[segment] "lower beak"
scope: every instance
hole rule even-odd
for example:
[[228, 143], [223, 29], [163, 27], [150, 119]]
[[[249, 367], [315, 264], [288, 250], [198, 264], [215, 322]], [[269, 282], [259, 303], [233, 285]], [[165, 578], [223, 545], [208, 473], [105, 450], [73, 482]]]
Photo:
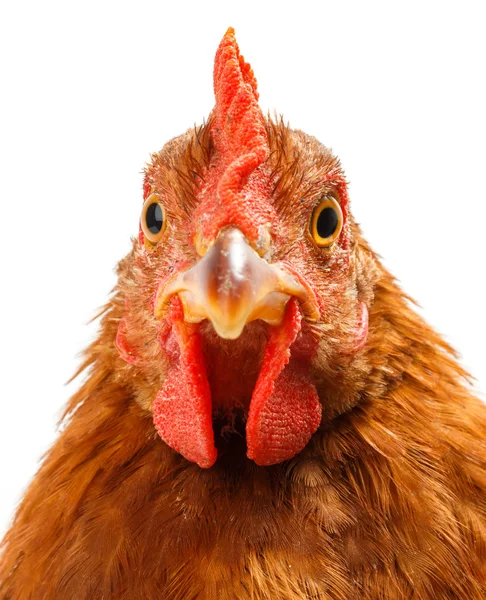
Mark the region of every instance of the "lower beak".
[[196, 323], [208, 318], [219, 336], [226, 339], [236, 339], [241, 333], [245, 325], [253, 320], [260, 319], [272, 325], [277, 325], [281, 323], [288, 300], [293, 296], [297, 297], [307, 309], [311, 304], [308, 291], [290, 275], [274, 264], [270, 264], [258, 255], [249, 244], [240, 229], [230, 227], [222, 230], [213, 245], [193, 268], [179, 274], [158, 291], [154, 312], [157, 318], [162, 318], [167, 310], [172, 296], [178, 293], [184, 309], [184, 317], [187, 322]]

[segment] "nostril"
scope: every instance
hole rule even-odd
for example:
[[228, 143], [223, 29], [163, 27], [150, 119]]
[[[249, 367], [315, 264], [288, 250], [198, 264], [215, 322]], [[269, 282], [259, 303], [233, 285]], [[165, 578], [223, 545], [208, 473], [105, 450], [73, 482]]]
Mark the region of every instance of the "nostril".
[[204, 237], [201, 231], [199, 229], [193, 237], [193, 244], [196, 251], [199, 256], [203, 257], [209, 249], [210, 245]]
[[271, 224], [267, 223], [259, 229], [259, 236], [255, 243], [252, 244], [252, 246], [259, 255], [264, 258], [268, 258], [270, 253], [272, 241], [271, 228]]

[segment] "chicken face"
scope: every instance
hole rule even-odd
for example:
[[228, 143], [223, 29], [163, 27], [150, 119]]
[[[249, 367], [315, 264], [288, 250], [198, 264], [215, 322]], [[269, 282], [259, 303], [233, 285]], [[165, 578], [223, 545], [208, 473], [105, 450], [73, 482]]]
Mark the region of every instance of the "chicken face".
[[125, 305], [115, 344], [137, 383], [135, 393], [140, 403], [152, 411], [155, 427], [164, 442], [201, 467], [211, 467], [218, 458], [212, 418], [226, 418], [229, 430], [237, 417], [246, 423], [247, 456], [259, 465], [271, 465], [291, 458], [303, 449], [320, 424], [327, 388], [339, 382], [339, 371], [365, 344], [368, 326], [369, 278], [356, 241], [356, 229], [349, 216], [347, 189], [338, 161], [315, 139], [264, 118], [258, 105], [257, 85], [250, 67], [240, 55], [232, 29], [227, 32], [216, 54], [214, 77], [216, 105], [207, 124], [168, 143], [147, 168], [139, 239], [120, 269], [120, 288]]

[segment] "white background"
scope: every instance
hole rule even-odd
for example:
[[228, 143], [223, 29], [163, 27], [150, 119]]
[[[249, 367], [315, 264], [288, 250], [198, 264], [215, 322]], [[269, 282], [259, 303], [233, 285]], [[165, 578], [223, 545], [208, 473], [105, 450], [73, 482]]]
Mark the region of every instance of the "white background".
[[485, 343], [486, 125], [484, 2], [335, 2], [199, 2], [43, 2], [4, 1], [0, 10], [0, 186], [1, 262], [0, 533], [7, 525], [15, 505], [38, 466], [40, 455], [51, 445], [60, 409], [79, 383], [63, 386], [79, 364], [78, 354], [93, 337], [97, 326], [85, 326], [115, 284], [114, 265], [130, 248], [130, 236], [137, 234], [143, 165], [167, 140], [202, 120], [212, 108], [212, 64], [215, 50], [228, 25], [234, 25], [242, 53], [251, 63], [258, 77], [262, 108], [281, 111], [292, 125], [314, 135], [340, 155], [349, 180], [353, 210], [371, 243], [410, 294], [422, 304], [424, 316], [462, 353], [464, 363], [486, 391]]

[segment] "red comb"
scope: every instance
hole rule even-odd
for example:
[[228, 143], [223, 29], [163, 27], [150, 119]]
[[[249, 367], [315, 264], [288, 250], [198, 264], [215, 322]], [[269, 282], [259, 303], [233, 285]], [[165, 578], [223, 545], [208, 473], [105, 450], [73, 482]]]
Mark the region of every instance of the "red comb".
[[258, 103], [257, 83], [250, 65], [240, 55], [233, 28], [229, 28], [222, 40], [216, 54], [214, 68], [214, 87], [216, 102], [212, 132], [215, 147], [219, 154], [219, 159], [224, 166], [217, 190], [220, 203], [232, 210], [232, 206], [238, 201], [238, 195], [253, 171], [264, 162], [269, 152], [264, 119]]

